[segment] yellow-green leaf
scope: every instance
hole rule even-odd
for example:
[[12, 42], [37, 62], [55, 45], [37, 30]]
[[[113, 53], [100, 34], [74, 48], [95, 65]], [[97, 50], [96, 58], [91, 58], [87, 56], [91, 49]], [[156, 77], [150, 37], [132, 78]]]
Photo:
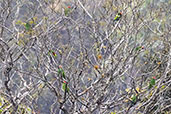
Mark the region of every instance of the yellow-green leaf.
[[30, 21], [29, 22], [30, 25], [34, 24], [34, 21], [32, 20]]
[[166, 86], [164, 85], [160, 88], [164, 89]]
[[21, 19], [20, 21], [19, 19], [16, 23], [17, 25], [21, 25], [22, 23]]

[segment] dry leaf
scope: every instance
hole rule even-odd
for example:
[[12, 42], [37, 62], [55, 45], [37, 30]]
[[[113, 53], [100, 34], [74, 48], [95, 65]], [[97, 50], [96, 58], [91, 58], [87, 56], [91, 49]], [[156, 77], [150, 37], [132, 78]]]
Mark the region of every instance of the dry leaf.
[[156, 63], [159, 65], [162, 63], [160, 62]]
[[62, 54], [62, 50], [58, 50], [60, 54]]
[[102, 55], [100, 54], [96, 56], [99, 58], [97, 59], [102, 59]]
[[138, 87], [136, 87], [137, 92], [140, 93], [140, 88]]
[[105, 21], [101, 21], [99, 22], [100, 26], [105, 26], [106, 24], [106, 22]]
[[99, 69], [99, 66], [98, 65], [94, 65], [95, 70], [96, 69]]
[[103, 79], [105, 76], [104, 74], [101, 75]]
[[89, 78], [88, 77], [88, 81], [91, 81], [93, 79]]
[[106, 46], [101, 47], [105, 49], [106, 49]]
[[126, 92], [129, 93], [130, 93], [130, 88], [125, 89]]

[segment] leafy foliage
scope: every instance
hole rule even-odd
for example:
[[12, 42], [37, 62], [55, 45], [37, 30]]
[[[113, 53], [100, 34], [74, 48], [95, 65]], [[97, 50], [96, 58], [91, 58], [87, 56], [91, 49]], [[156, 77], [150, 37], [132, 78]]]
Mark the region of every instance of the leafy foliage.
[[28, 32], [31, 28], [31, 25], [28, 23], [25, 24], [25, 28]]

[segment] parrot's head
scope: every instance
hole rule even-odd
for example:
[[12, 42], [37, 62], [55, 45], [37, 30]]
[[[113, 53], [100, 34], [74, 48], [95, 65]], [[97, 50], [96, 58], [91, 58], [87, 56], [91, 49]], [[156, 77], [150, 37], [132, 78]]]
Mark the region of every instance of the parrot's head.
[[62, 68], [62, 65], [59, 65], [59, 68]]
[[156, 79], [155, 75], [154, 77], [151, 78]]
[[66, 83], [66, 81], [63, 81], [63, 83]]
[[122, 12], [120, 12], [117, 14], [121, 16], [122, 14]]

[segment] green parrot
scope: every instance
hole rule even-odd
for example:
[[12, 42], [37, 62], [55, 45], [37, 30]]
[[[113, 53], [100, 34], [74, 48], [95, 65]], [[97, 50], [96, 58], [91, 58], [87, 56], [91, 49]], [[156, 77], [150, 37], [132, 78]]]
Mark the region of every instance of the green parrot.
[[57, 55], [54, 51], [52, 52], [53, 56], [57, 57]]
[[63, 81], [62, 86], [63, 91], [64, 91], [68, 92], [69, 90], [69, 88], [67, 86], [67, 82], [65, 81]]
[[137, 48], [136, 46], [136, 51], [141, 51], [139, 50], [144, 49], [144, 46], [138, 46]]
[[62, 70], [62, 76], [65, 80], [66, 79], [64, 70]]
[[64, 99], [66, 99], [66, 95], [68, 91], [69, 93], [68, 83], [65, 81], [63, 81], [62, 86], [62, 88], [64, 92]]
[[154, 76], [149, 83], [149, 85], [148, 89], [150, 89], [155, 85], [156, 77]]
[[48, 54], [49, 56], [51, 52], [53, 56], [57, 57], [57, 55], [53, 50], [49, 50]]
[[49, 50], [48, 54], [50, 57], [50, 54], [52, 50]]
[[[66, 91], [69, 91], [69, 88], [65, 86], [67, 86], [67, 82], [66, 81], [63, 81], [63, 83], [62, 83], [62, 89], [65, 91], [65, 89], [66, 89]], [[66, 88], [67, 88], [67, 89]]]
[[114, 21], [118, 21], [122, 16], [122, 15], [121, 11], [119, 14], [118, 12], [114, 19]]
[[61, 73], [63, 69], [61, 68], [58, 69], [58, 74], [62, 74]]
[[64, 79], [66, 79], [64, 70], [61, 68], [58, 69], [58, 74], [61, 74]]
[[69, 16], [67, 15], [69, 14], [71, 10], [71, 6], [68, 6], [68, 7], [64, 9], [65, 16]]

